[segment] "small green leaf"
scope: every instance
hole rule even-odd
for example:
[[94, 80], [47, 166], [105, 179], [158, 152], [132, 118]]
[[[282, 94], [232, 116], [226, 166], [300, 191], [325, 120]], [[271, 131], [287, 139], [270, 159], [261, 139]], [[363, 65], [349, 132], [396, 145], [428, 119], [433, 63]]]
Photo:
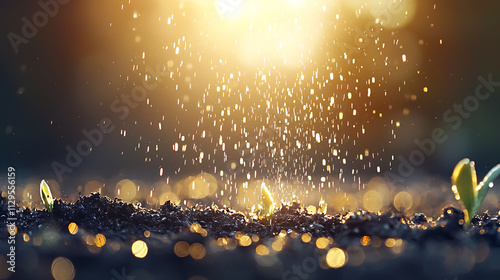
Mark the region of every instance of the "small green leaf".
[[267, 188], [264, 183], [262, 183], [261, 188], [261, 193], [264, 206], [264, 209], [266, 216], [269, 216], [273, 214], [274, 210], [274, 202], [272, 197], [271, 194]]
[[489, 189], [493, 187], [493, 182], [500, 174], [500, 164], [498, 164], [488, 172], [488, 173], [484, 178], [482, 182], [478, 185], [477, 190], [477, 194], [476, 201], [474, 209], [474, 213], [478, 211], [482, 204], [487, 193]]
[[477, 185], [477, 179], [473, 161], [472, 162], [467, 158], [460, 161], [456, 166], [453, 172], [452, 179], [452, 190], [457, 193], [458, 193], [459, 197], [458, 197], [463, 204], [467, 212], [464, 214], [466, 215], [465, 219], [468, 224], [474, 214], [473, 209], [475, 205], [476, 201]]
[[45, 180], [42, 180], [40, 184], [40, 195], [43, 203], [46, 209], [51, 213], [52, 213], [53, 207], [53, 198], [49, 187]]

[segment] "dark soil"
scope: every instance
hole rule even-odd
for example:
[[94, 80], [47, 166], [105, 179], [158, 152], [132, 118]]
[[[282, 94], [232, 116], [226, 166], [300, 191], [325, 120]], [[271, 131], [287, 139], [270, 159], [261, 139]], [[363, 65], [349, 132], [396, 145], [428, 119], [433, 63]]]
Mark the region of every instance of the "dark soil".
[[[53, 259], [59, 256], [64, 256], [72, 261], [76, 271], [75, 279], [117, 279], [124, 268], [129, 278], [119, 276], [123, 279], [202, 279], [323, 279], [327, 278], [372, 279], [382, 278], [397, 279], [477, 279], [481, 277], [496, 279], [500, 273], [500, 239], [498, 215], [483, 214], [474, 218], [470, 228], [463, 228], [463, 211], [452, 207], [443, 210], [443, 215], [433, 220], [420, 213], [409, 216], [389, 211], [380, 214], [358, 211], [332, 216], [321, 214], [310, 214], [297, 203], [279, 208], [270, 220], [256, 220], [230, 209], [220, 209], [216, 207], [184, 209], [167, 202], [157, 210], [146, 209], [95, 194], [82, 197], [74, 204], [56, 200], [52, 216], [46, 211], [21, 209], [16, 222], [18, 233], [17, 244], [18, 272], [9, 276], [21, 279], [50, 279], [50, 266]], [[204, 244], [208, 253], [202, 260], [176, 257], [172, 247], [179, 240]], [[248, 247], [237, 246], [229, 249], [216, 249], [215, 240], [220, 237], [234, 238], [237, 232], [260, 236], [259, 240]], [[341, 247], [349, 257], [346, 265], [339, 269], [327, 269], [324, 261], [328, 248]], [[280, 232], [288, 234], [282, 250], [263, 257], [255, 255], [255, 247], [259, 244], [265, 244], [272, 252], [271, 243]], [[83, 235], [102, 233], [107, 239], [106, 245], [97, 253], [87, 249], [88, 245], [82, 241]], [[144, 259], [135, 258], [130, 251], [130, 244], [137, 239], [145, 240], [150, 251]], [[3, 197], [0, 218], [0, 236], [4, 239], [8, 234], [6, 228], [7, 216], [6, 201]], [[314, 243], [317, 237], [332, 237], [334, 242], [325, 249], [318, 249]], [[389, 238], [402, 239], [404, 248], [400, 252], [383, 242]], [[207, 238], [189, 231], [189, 226], [195, 223], [201, 225], [208, 233]], [[78, 235], [69, 235], [68, 226], [72, 221], [81, 228]], [[120, 250], [111, 250], [107, 244], [116, 240], [122, 245]], [[302, 242], [300, 236], [306, 232], [313, 237], [310, 243]], [[44, 239], [43, 245], [34, 245], [32, 241], [37, 235]], [[370, 243], [361, 245], [362, 236], [370, 237]], [[22, 240], [23, 232], [32, 237], [27, 243]], [[1, 243], [2, 252], [6, 252], [8, 247], [5, 241]], [[35, 256], [36, 262], [25, 259]], [[147, 239], [144, 235], [145, 231], [151, 232]], [[356, 255], [362, 254], [361, 263]]]

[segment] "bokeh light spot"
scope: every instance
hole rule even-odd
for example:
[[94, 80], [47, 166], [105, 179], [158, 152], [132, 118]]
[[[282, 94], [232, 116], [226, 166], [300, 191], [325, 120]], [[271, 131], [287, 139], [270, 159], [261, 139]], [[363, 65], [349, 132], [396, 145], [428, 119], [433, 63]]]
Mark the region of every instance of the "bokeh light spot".
[[135, 197], [137, 193], [137, 187], [135, 183], [130, 180], [126, 179], [119, 181], [116, 187], [116, 196], [126, 202], [131, 202]]
[[329, 267], [334, 268], [339, 268], [345, 265], [345, 264], [347, 260], [347, 256], [345, 252], [342, 249], [338, 248], [331, 248], [328, 252], [326, 256], [326, 261]]
[[132, 244], [131, 249], [134, 256], [138, 258], [145, 258], [148, 253], [148, 248], [147, 244], [143, 241], [141, 240], [137, 240]]
[[252, 241], [252, 239], [247, 235], [242, 236], [239, 240], [240, 247], [241, 246], [246, 247], [251, 245]]
[[70, 280], [74, 279], [75, 273], [75, 271], [73, 263], [68, 259], [64, 257], [58, 257], [52, 261], [51, 272], [55, 280]]
[[104, 246], [106, 242], [106, 238], [103, 234], [99, 233], [95, 236], [94, 242], [97, 247], [102, 247]]
[[303, 233], [305, 234], [302, 234], [301, 238], [302, 242], [307, 243], [309, 243], [311, 240], [311, 235], [307, 233]]
[[261, 244], [257, 246], [255, 250], [256, 250], [256, 253], [260, 256], [265, 256], [269, 254], [269, 250], [265, 245]]
[[189, 244], [187, 242], [183, 241], [178, 241], [174, 246], [174, 253], [179, 257], [186, 257], [190, 254], [190, 250], [191, 248]]
[[329, 245], [329, 241], [328, 239], [324, 237], [321, 237], [316, 240], [316, 247], [320, 249], [324, 249]]
[[73, 222], [71, 222], [68, 226], [68, 230], [70, 234], [75, 235], [78, 231], [79, 229], [77, 224]]
[[405, 211], [409, 210], [412, 206], [413, 205], [413, 201], [412, 197], [408, 192], [402, 191], [397, 194], [394, 199], [394, 207], [400, 211]]
[[381, 196], [377, 191], [373, 190], [369, 190], [364, 194], [363, 199], [363, 204], [365, 209], [370, 212], [377, 212], [381, 210], [383, 206], [383, 200]]
[[206, 252], [206, 251], [203, 245], [199, 243], [194, 243], [193, 245], [192, 243], [190, 250], [190, 254], [193, 259], [199, 260], [203, 258], [205, 256]]

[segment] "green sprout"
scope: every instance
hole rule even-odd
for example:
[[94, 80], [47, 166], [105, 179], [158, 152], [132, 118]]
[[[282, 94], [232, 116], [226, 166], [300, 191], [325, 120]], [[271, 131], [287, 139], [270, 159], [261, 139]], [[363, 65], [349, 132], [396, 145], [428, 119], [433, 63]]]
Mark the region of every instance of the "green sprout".
[[264, 213], [266, 216], [270, 216], [273, 214], [274, 210], [274, 202], [272, 197], [271, 194], [263, 182], [261, 186], [261, 191], [262, 199], [264, 206]]
[[455, 198], [460, 201], [464, 207], [464, 218], [467, 225], [469, 225], [474, 215], [480, 208], [489, 189], [493, 187], [493, 182], [500, 174], [500, 164], [497, 165], [488, 172], [481, 183], [477, 184], [477, 178], [474, 163], [467, 158], [465, 158], [458, 163], [453, 171], [452, 180], [452, 190], [455, 194]]
[[52, 214], [53, 208], [53, 198], [49, 187], [46, 181], [44, 180], [42, 180], [40, 184], [40, 196], [44, 205], [48, 212]]
[[319, 203], [319, 207], [317, 211], [317, 213], [322, 214], [326, 214], [327, 212], [327, 206], [326, 202], [322, 198]]

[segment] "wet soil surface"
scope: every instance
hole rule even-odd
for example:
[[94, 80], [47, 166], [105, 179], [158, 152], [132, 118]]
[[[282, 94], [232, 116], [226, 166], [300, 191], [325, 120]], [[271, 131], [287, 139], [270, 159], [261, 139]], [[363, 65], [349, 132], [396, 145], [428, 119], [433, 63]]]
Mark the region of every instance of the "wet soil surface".
[[[405, 215], [390, 211], [379, 214], [360, 211], [334, 215], [310, 214], [297, 203], [280, 207], [269, 220], [253, 219], [233, 210], [214, 207], [183, 209], [168, 202], [156, 210], [146, 209], [95, 194], [82, 197], [74, 204], [59, 200], [55, 201], [52, 215], [44, 210], [21, 209], [18, 214], [17, 227], [17, 272], [8, 274], [12, 279], [51, 279], [51, 266], [54, 259], [62, 255], [71, 261], [76, 271], [74, 279], [199, 279], [366, 279], [477, 279], [481, 277], [498, 278], [500, 274], [500, 238], [498, 216], [485, 213], [475, 217], [470, 228], [463, 226], [463, 211], [452, 207], [443, 209], [443, 215], [434, 219], [428, 218], [423, 214]], [[200, 259], [190, 256], [180, 257], [174, 253], [175, 244], [180, 241], [203, 244], [206, 254]], [[341, 268], [331, 269], [333, 258], [328, 262], [328, 254], [332, 248], [339, 248], [347, 257]], [[149, 249], [146, 257], [141, 259], [135, 257], [129, 248], [133, 242], [140, 239], [145, 241]], [[0, 237], [6, 241], [7, 205], [3, 197], [0, 215]], [[106, 237], [106, 243], [102, 248], [85, 241], [99, 233]], [[252, 237], [253, 244], [244, 246], [237, 239], [243, 234]], [[192, 224], [199, 224], [206, 232], [202, 234], [188, 230]], [[70, 234], [67, 227], [71, 223], [76, 223], [80, 229], [77, 234]], [[265, 245], [269, 252], [263, 255], [256, 254], [256, 246]], [[324, 249], [319, 242], [320, 237], [328, 238], [328, 244]], [[0, 245], [3, 253], [8, 251], [7, 241]], [[304, 234], [312, 238], [302, 238]]]

